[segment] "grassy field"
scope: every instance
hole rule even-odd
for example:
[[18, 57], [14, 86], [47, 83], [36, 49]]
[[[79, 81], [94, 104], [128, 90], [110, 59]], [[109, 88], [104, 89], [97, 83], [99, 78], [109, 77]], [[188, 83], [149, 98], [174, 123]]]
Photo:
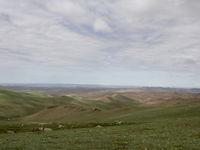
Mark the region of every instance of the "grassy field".
[[[200, 150], [200, 99], [175, 99], [170, 101], [171, 105], [166, 105], [166, 101], [158, 105], [145, 105], [121, 95], [117, 95], [109, 96], [110, 102], [93, 101], [76, 97], [51, 97], [29, 94], [2, 89], [0, 90], [0, 109], [4, 116], [0, 122], [0, 149], [5, 150], [52, 150], [56, 149], [71, 150], [105, 150], [188, 150]], [[12, 109], [6, 111], [1, 107], [8, 103], [14, 109], [17, 105], [19, 110], [23, 109], [25, 113], [21, 113], [21, 115], [18, 119], [12, 112]], [[37, 109], [26, 112], [27, 105], [33, 107], [31, 101], [37, 101], [40, 106], [34, 105]], [[38, 131], [40, 127], [53, 129], [51, 131]], [[8, 131], [15, 131], [16, 133], [11, 134], [5, 133]], [[5, 119], [8, 111], [10, 120]], [[22, 104], [14, 103], [20, 99]], [[64, 127], [59, 128], [59, 124]]]

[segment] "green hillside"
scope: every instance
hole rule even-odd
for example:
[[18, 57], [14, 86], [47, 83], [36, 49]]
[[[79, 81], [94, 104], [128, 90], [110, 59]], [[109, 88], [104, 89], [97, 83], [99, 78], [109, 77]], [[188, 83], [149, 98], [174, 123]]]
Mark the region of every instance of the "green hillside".
[[30, 115], [33, 115], [27, 118], [31, 119], [29, 118], [36, 120], [41, 120], [44, 118], [47, 120], [54, 119], [52, 120], [57, 120], [65, 118], [68, 116], [73, 116], [74, 114], [85, 113], [87, 114], [90, 113], [106, 111], [119, 108], [124, 107], [130, 104], [134, 104], [135, 102], [134, 101], [123, 96], [116, 95], [109, 98], [113, 100], [111, 101], [113, 102], [108, 103], [96, 100], [92, 100], [84, 99], [79, 97], [61, 96], [57, 96], [51, 97], [42, 95], [38, 95], [30, 93], [25, 93], [1, 88], [0, 91], [0, 119], [7, 119], [23, 117]]
[[[4, 89], [0, 89], [0, 109], [1, 119], [6, 118], [10, 116], [11, 120], [5, 120], [0, 122], [0, 149], [5, 150], [20, 149], [24, 150], [28, 149], [33, 150], [50, 150], [59, 149], [63, 150], [67, 149], [74, 150], [135, 150], [194, 150], [199, 150], [200, 144], [200, 99], [196, 98], [182, 99], [181, 98], [163, 101], [153, 105], [141, 104], [136, 101], [122, 95], [116, 94], [106, 97], [109, 101], [93, 100], [84, 99], [77, 97], [62, 96], [58, 97], [50, 97], [13, 91]], [[37, 130], [42, 127], [54, 130], [47, 132]], [[18, 134], [8, 134], [7, 131], [14, 131]], [[64, 128], [58, 128], [61, 123]], [[12, 120], [13, 116], [17, 119]]]
[[[1, 87], [0, 92], [0, 117], [1, 119], [14, 118], [23, 117], [37, 112], [43, 110], [41, 109], [50, 108], [71, 104], [78, 100], [75, 99], [75, 98], [64, 96], [66, 97], [51, 97], [40, 95], [33, 94], [20, 92], [11, 90], [3, 89]], [[77, 101], [77, 105], [78, 107], [78, 103]]]
[[38, 111], [45, 107], [44, 97], [42, 96], [25, 93], [15, 91], [4, 89], [0, 89], [0, 117], [1, 119], [5, 118], [16, 117], [24, 116]]

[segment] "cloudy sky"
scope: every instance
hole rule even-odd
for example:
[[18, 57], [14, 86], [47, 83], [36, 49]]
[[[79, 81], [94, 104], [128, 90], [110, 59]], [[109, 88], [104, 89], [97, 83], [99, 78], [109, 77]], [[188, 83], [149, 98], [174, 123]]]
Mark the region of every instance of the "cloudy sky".
[[129, 85], [144, 86], [192, 87], [200, 87], [200, 0], [0, 0], [0, 83], [62, 83], [95, 84]]

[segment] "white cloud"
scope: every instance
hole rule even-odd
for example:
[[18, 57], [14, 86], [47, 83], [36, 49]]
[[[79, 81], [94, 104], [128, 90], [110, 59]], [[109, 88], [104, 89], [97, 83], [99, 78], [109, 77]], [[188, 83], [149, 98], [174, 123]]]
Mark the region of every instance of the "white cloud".
[[200, 32], [199, 28], [200, 24], [200, 20], [199, 16], [200, 10], [200, 4], [199, 0], [122, 0], [115, 1], [111, 0], [79, 0], [75, 1], [69, 0], [22, 0], [18, 1], [14, 0], [0, 0], [0, 69], [9, 67], [20, 68], [34, 68], [38, 66], [50, 68], [60, 68], [89, 71], [104, 72], [108, 70], [114, 74], [122, 71], [138, 71], [151, 70], [150, 73], [158, 71], [179, 75], [186, 74], [189, 72], [193, 75], [193, 79], [199, 76], [200, 72], [197, 68], [200, 68], [200, 51]]
[[99, 18], [97, 18], [94, 23], [94, 27], [93, 25], [94, 31], [99, 32], [111, 32], [111, 28], [109, 26], [103, 19]]
[[74, 1], [67, 0], [47, 0], [49, 1], [44, 1], [44, 6], [46, 6], [47, 10], [53, 13], [53, 15], [60, 16], [63, 21], [66, 19], [67, 20], [72, 21], [77, 24], [91, 24], [91, 14], [89, 14], [88, 10], [83, 8], [80, 4]]

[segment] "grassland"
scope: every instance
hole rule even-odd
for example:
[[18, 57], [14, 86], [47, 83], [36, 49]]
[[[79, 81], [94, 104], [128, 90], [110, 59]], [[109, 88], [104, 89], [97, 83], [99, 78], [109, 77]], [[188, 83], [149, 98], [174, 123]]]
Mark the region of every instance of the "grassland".
[[[26, 150], [51, 150], [58, 149], [81, 150], [85, 149], [94, 150], [164, 150], [200, 150], [200, 99], [196, 98], [184, 99], [180, 98], [164, 101], [155, 105], [147, 105], [134, 100], [119, 94], [106, 97], [109, 101], [107, 102], [84, 99], [77, 97], [62, 96], [52, 97], [30, 94], [1, 89], [0, 94], [0, 107], [2, 119], [0, 123], [0, 149], [5, 150], [13, 149]], [[11, 108], [16, 108], [23, 111], [18, 118], [17, 116], [12, 114], [17, 114], [18, 110], [13, 113]], [[54, 131], [37, 131], [38, 127], [50, 128]], [[10, 105], [9, 110], [3, 109], [4, 105]], [[7, 131], [17, 131], [13, 134], [8, 134]], [[33, 111], [25, 111], [34, 107]], [[59, 128], [60, 123], [65, 127]], [[5, 119], [9, 116], [10, 120]], [[21, 100], [18, 104], [15, 102]], [[36, 101], [38, 105], [35, 105]]]

